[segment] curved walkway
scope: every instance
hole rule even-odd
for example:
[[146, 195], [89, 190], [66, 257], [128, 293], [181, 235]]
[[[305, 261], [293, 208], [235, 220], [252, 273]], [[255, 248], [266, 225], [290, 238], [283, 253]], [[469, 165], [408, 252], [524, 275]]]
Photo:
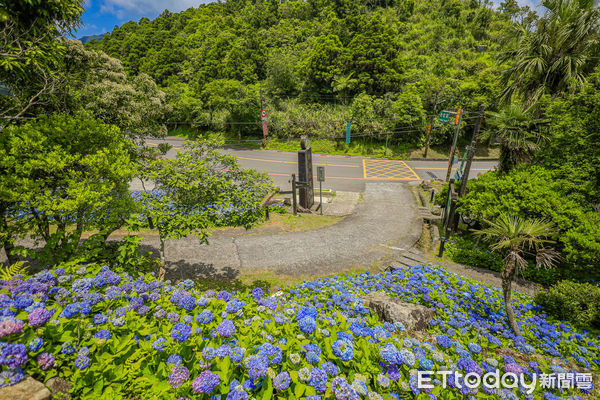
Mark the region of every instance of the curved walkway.
[[[414, 196], [405, 183], [367, 182], [362, 199], [357, 206], [354, 213], [335, 225], [310, 231], [271, 235], [247, 235], [235, 236], [224, 234], [215, 234], [208, 245], [203, 245], [194, 237], [168, 241], [165, 250], [170, 266], [167, 275], [173, 279], [214, 276], [234, 278], [242, 269], [263, 270], [273, 270], [280, 273], [301, 276], [312, 274], [322, 275], [339, 272], [358, 266], [369, 266], [380, 261], [391, 261], [399, 249], [408, 249], [420, 238], [422, 226]], [[145, 238], [143, 243], [153, 247], [157, 246], [157, 238]]]

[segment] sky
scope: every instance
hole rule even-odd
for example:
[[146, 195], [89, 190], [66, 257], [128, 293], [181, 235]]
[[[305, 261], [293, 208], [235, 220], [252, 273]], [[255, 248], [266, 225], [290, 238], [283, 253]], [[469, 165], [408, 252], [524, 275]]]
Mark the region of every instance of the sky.
[[[172, 12], [177, 12], [209, 2], [211, 0], [86, 0], [86, 10], [82, 16], [83, 26], [76, 32], [75, 37], [98, 34], [112, 31], [115, 25], [121, 25], [126, 22], [131, 20], [136, 21], [143, 17], [153, 19], [166, 9]], [[528, 5], [533, 8], [538, 2], [534, 0], [517, 0], [520, 5]], [[501, 0], [493, 0], [494, 4], [499, 4]]]

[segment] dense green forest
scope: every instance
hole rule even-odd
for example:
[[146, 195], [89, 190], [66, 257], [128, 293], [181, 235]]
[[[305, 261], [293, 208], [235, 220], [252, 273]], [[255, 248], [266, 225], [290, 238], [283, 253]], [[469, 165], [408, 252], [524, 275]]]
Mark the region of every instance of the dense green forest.
[[[100, 42], [93, 40], [85, 46], [89, 49], [100, 50], [121, 60], [128, 75], [147, 73], [166, 93], [171, 109], [167, 119], [173, 128], [179, 123], [186, 123], [203, 130], [227, 130], [244, 136], [261, 135], [259, 90], [263, 89], [264, 107], [268, 110], [270, 134], [280, 137], [297, 137], [303, 134], [329, 137], [343, 135], [346, 122], [354, 122], [353, 133], [375, 136], [387, 134], [400, 141], [423, 144], [425, 125], [437, 99], [438, 107], [476, 111], [480, 101], [494, 109], [502, 89], [500, 74], [511, 62], [498, 62], [498, 54], [503, 49], [504, 35], [509, 29], [529, 29], [537, 17], [529, 9], [519, 7], [514, 0], [503, 3], [497, 12], [490, 2], [449, 0], [349, 1], [318, 0], [274, 2], [231, 1], [208, 4], [179, 13], [164, 12], [152, 22], [146, 18], [117, 27]], [[433, 144], [447, 142], [454, 129], [440, 125], [434, 132]], [[467, 113], [465, 135], [470, 134], [474, 116]]]

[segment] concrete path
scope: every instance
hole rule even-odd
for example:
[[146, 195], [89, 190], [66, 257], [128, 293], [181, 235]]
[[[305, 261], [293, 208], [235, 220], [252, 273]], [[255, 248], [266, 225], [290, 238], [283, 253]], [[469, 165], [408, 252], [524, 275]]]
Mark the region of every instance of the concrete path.
[[[272, 235], [245, 235], [217, 234], [211, 238], [209, 245], [202, 245], [193, 237], [168, 241], [165, 250], [170, 266], [167, 276], [174, 279], [213, 277], [224, 278], [235, 278], [241, 269], [259, 270], [273, 270], [279, 273], [301, 276], [312, 274], [322, 275], [339, 272], [358, 266], [370, 266], [377, 262], [393, 260], [394, 249], [408, 249], [420, 238], [422, 226], [414, 196], [405, 183], [367, 182], [362, 200], [358, 204], [354, 213], [335, 225], [311, 231]], [[144, 238], [144, 244], [157, 248], [158, 243], [156, 238]]]

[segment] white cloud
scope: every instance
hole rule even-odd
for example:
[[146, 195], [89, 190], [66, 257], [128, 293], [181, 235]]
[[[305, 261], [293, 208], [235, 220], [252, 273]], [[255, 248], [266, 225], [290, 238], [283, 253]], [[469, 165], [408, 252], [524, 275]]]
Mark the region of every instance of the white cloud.
[[120, 19], [130, 19], [136, 17], [156, 15], [167, 9], [172, 12], [177, 12], [185, 10], [191, 7], [196, 7], [201, 4], [207, 2], [202, 0], [105, 0], [102, 4], [100, 8], [101, 13], [113, 14]]

